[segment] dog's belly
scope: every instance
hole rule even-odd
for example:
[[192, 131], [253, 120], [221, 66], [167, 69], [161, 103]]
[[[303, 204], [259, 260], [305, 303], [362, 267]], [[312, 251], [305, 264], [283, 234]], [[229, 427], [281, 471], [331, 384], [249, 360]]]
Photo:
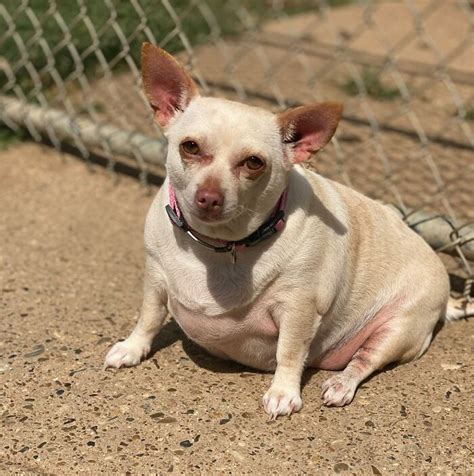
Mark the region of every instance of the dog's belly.
[[[387, 303], [373, 315], [365, 318], [362, 327], [358, 329], [347, 329], [343, 337], [331, 345], [323, 353], [313, 352], [310, 351], [309, 366], [325, 370], [343, 370], [351, 360], [356, 352], [363, 347], [370, 351], [367, 343], [370, 343], [370, 348], [375, 347], [376, 342], [381, 342], [393, 324], [393, 319], [397, 314], [400, 307], [400, 299]], [[332, 340], [328, 338], [328, 343]], [[316, 342], [312, 344], [320, 344]]]
[[271, 316], [269, 307], [262, 303], [252, 305], [247, 308], [216, 316], [207, 316], [198, 311], [190, 310], [176, 300], [170, 299], [169, 306], [172, 315], [188, 337], [211, 353], [219, 357], [230, 359], [255, 368], [266, 370], [273, 370], [276, 366], [276, 353], [278, 334], [278, 329]]
[[[256, 303], [246, 309], [216, 316], [207, 316], [198, 311], [190, 310], [175, 300], [170, 300], [169, 307], [173, 316], [188, 337], [213, 354], [221, 358], [230, 359], [252, 367], [264, 370], [274, 370], [276, 366], [276, 354], [279, 330], [270, 313], [271, 301]], [[327, 370], [343, 370], [351, 360], [356, 352], [369, 341], [382, 340], [389, 329], [400, 305], [399, 300], [386, 304], [373, 315], [364, 319], [363, 325], [358, 328], [348, 327], [336, 338], [332, 331], [333, 325], [328, 322], [322, 334], [318, 332], [311, 346], [307, 366]]]

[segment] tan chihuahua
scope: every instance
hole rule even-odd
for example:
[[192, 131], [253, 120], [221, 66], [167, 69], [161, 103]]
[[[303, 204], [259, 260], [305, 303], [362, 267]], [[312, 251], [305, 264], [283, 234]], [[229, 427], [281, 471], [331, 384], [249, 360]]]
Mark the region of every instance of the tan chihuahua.
[[[191, 77], [168, 53], [146, 42], [142, 48], [142, 71], [144, 88], [154, 113], [168, 140], [167, 178], [152, 204], [146, 220], [145, 239], [147, 254], [143, 304], [139, 321], [127, 340], [115, 344], [106, 356], [105, 367], [135, 366], [146, 356], [169, 311], [189, 337], [214, 355], [260, 369], [275, 371], [273, 382], [263, 398], [264, 410], [273, 418], [301, 410], [300, 382], [305, 366], [340, 371], [324, 382], [322, 396], [325, 405], [343, 406], [351, 402], [360, 381], [392, 362], [405, 362], [420, 357], [428, 347], [437, 322], [446, 317], [450, 283], [445, 268], [431, 248], [387, 207], [300, 166], [328, 142], [336, 130], [343, 108], [337, 103], [316, 103], [277, 114], [228, 100], [201, 97]], [[464, 314], [453, 310], [452, 318]]]

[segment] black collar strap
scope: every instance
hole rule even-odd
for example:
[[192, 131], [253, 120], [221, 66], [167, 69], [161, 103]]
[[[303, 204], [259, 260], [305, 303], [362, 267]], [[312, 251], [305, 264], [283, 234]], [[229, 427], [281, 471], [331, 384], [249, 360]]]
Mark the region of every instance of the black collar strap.
[[198, 243], [219, 253], [228, 252], [233, 252], [234, 249], [238, 247], [251, 247], [270, 237], [281, 229], [281, 225], [277, 226], [279, 223], [284, 222], [284, 211], [280, 210], [250, 235], [241, 240], [235, 241], [226, 241], [224, 245], [220, 246], [215, 246], [198, 237], [192, 229], [191, 229], [182, 215], [180, 219], [170, 205], [166, 205], [165, 209], [172, 223]]

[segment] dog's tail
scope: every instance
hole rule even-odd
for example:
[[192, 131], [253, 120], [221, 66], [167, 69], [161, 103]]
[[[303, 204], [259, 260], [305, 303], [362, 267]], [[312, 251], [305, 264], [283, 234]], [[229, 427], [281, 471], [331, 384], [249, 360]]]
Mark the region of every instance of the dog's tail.
[[450, 297], [448, 302], [447, 309], [444, 320], [448, 322], [465, 318], [474, 317], [474, 301], [461, 298], [457, 299]]

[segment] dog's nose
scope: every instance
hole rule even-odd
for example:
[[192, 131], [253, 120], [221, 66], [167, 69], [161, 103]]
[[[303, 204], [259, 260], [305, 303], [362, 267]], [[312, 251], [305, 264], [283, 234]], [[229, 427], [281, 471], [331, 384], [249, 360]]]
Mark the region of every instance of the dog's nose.
[[215, 213], [221, 211], [223, 206], [224, 200], [224, 195], [219, 191], [202, 188], [197, 191], [195, 197], [195, 203], [201, 210]]

